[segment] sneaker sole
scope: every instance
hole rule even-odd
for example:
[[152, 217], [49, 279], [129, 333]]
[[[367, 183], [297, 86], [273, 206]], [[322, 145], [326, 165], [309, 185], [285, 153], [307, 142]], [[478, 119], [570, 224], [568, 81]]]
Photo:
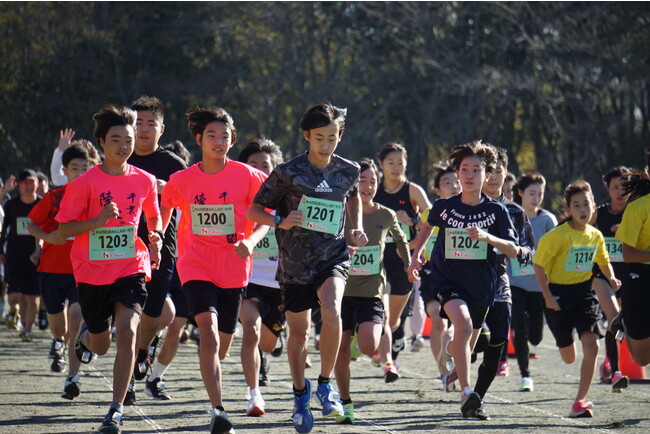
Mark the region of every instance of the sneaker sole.
[[211, 430], [211, 434], [223, 434], [234, 433], [233, 429], [232, 424], [228, 419], [221, 418], [216, 420]]
[[629, 382], [628, 378], [622, 377], [624, 378], [620, 378], [617, 382], [612, 385], [612, 392], [615, 393], [621, 393], [623, 389], [628, 387], [629, 383]]
[[114, 425], [110, 426], [104, 426], [100, 427], [98, 431], [99, 433], [116, 434], [120, 433], [120, 429], [118, 426]]
[[265, 414], [265, 410], [262, 408], [256, 406], [251, 408], [247, 411], [246, 416], [254, 417], [258, 417], [263, 415]]
[[145, 395], [155, 400], [159, 400], [164, 401], [171, 400], [171, 396], [166, 394], [164, 395], [154, 396], [152, 392], [148, 389], [145, 386]]
[[589, 418], [593, 417], [593, 412], [590, 410], [586, 410], [583, 412], [579, 413], [575, 413], [571, 412], [569, 416], [569, 417], [574, 418]]
[[385, 378], [385, 383], [392, 383], [396, 381], [400, 378], [399, 374], [396, 374], [392, 372], [387, 372], [384, 378]]
[[461, 411], [462, 415], [466, 418], [471, 417], [476, 417], [476, 412], [481, 406], [481, 400], [476, 394], [472, 394], [465, 402], [461, 407]]

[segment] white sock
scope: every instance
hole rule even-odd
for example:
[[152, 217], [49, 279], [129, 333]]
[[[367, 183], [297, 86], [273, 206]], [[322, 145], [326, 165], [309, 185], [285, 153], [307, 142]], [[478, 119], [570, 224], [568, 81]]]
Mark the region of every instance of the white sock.
[[466, 386], [463, 391], [462, 394], [464, 396], [466, 396], [474, 392], [470, 386]]
[[164, 365], [162, 364], [156, 359], [153, 364], [151, 368], [151, 372], [148, 381], [152, 381], [159, 377], [161, 380], [164, 374], [168, 368], [168, 365]]

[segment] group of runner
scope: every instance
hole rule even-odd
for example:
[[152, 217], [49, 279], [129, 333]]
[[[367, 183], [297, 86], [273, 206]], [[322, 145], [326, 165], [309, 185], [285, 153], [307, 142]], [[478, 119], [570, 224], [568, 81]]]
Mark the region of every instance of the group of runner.
[[[438, 198], [432, 205], [423, 188], [407, 179], [407, 150], [397, 143], [388, 143], [377, 153], [378, 168], [370, 157], [355, 163], [334, 153], [344, 134], [346, 110], [327, 103], [310, 106], [299, 123], [310, 150], [284, 163], [280, 148], [267, 138], [248, 142], [235, 161], [227, 156], [238, 136], [231, 114], [221, 108], [192, 108], [185, 113], [188, 128], [201, 152], [201, 161], [192, 166], [182, 143], [163, 148], [159, 143], [164, 130], [164, 107], [157, 98], [142, 95], [130, 108], [107, 105], [94, 115], [94, 137], [103, 154], [102, 161], [91, 142], [74, 139], [74, 130], [63, 130], [52, 163], [52, 180], [60, 187], [38, 196], [36, 173], [27, 169], [3, 185], [2, 198], [17, 186], [19, 195], [4, 204], [0, 261], [5, 264], [9, 292], [7, 326], [20, 328], [23, 341], [30, 341], [40, 295], [52, 331], [51, 370], [61, 372], [67, 367], [62, 397], [71, 400], [81, 395], [79, 368], [116, 345], [112, 400], [99, 432], [120, 432], [124, 405], [136, 404], [136, 382], [145, 380], [145, 393], [156, 400], [172, 399], [162, 382], [189, 321], [199, 330], [199, 367], [211, 408], [210, 431], [218, 434], [234, 430], [223, 404], [220, 361], [227, 355], [239, 322], [242, 330], [241, 360], [249, 401], [247, 416], [262, 416], [266, 408], [259, 385], [267, 385], [265, 353], [277, 352], [287, 327], [286, 349], [293, 383], [294, 406], [292, 418], [296, 432], [310, 432], [315, 424], [309, 401], [316, 394], [324, 415], [342, 423], [355, 423], [349, 364], [355, 350], [368, 355], [390, 384], [401, 377], [395, 360], [405, 347], [405, 322], [411, 311], [424, 311], [431, 318], [430, 345], [445, 392], [460, 386], [460, 408], [463, 418], [489, 419], [483, 399], [495, 376], [508, 368], [504, 363], [511, 325], [521, 378], [520, 391], [534, 391], [528, 344], [541, 342], [544, 315], [565, 363], [576, 359], [574, 329], [582, 345], [583, 358], [577, 395], [570, 411], [572, 417], [593, 416], [593, 405], [586, 399], [595, 371], [600, 337], [605, 337], [607, 357], [599, 372], [617, 393], [629, 385], [618, 366], [618, 342], [624, 333], [633, 356], [642, 366], [650, 362], [650, 322], [643, 316], [650, 303], [645, 287], [650, 259], [650, 183], [647, 174], [618, 166], [602, 177], [611, 200], [596, 209], [590, 185], [581, 179], [567, 186], [564, 196], [566, 209], [559, 226], [553, 214], [541, 208], [546, 182], [540, 173], [527, 173], [509, 182], [507, 152], [479, 141], [453, 147], [447, 160], [436, 163], [433, 185]], [[315, 386], [305, 375], [308, 342], [314, 310], [319, 312], [320, 375]], [[412, 322], [411, 349], [422, 346], [423, 317]], [[474, 388], [470, 379], [470, 364], [483, 352]]]

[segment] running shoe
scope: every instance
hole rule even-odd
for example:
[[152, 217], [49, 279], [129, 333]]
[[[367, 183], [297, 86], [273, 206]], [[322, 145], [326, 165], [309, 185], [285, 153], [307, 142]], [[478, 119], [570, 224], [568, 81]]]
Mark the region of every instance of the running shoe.
[[384, 373], [384, 377], [385, 383], [391, 383], [397, 381], [400, 377], [400, 375], [397, 369], [393, 363], [388, 362], [382, 366], [382, 369]]
[[356, 331], [354, 335], [353, 334], [353, 339], [351, 343], [351, 360], [355, 361], [361, 358], [363, 355], [358, 346], [358, 334]]
[[81, 325], [75, 344], [75, 353], [79, 361], [86, 364], [91, 362], [95, 357], [94, 353], [91, 352], [82, 342], [81, 338], [83, 331], [88, 328], [85, 322], [81, 324]]
[[342, 424], [354, 424], [355, 417], [354, 412], [354, 408], [353, 403], [348, 403], [350, 404], [343, 404], [343, 410], [344, 412], [342, 416], [337, 416], [336, 418], [336, 422]]
[[58, 340], [54, 338], [52, 340], [50, 351], [48, 355], [49, 360], [50, 359], [53, 359], [55, 355], [55, 347]]
[[378, 368], [382, 366], [381, 359], [379, 355], [378, 350], [374, 352], [373, 353], [370, 357], [370, 361], [372, 366]]
[[314, 338], [314, 344], [315, 350], [319, 351], [320, 347], [320, 334], [316, 334]]
[[424, 338], [420, 335], [415, 337], [411, 340], [410, 352], [419, 352], [424, 346]]
[[147, 380], [145, 384], [145, 394], [154, 399], [159, 400], [171, 400], [171, 396], [165, 391], [165, 384], [159, 377], [151, 381]]
[[80, 378], [78, 374], [74, 376], [67, 376], [64, 385], [64, 390], [60, 397], [70, 400], [72, 400], [80, 394]]
[[526, 392], [532, 392], [534, 389], [534, 383], [532, 377], [522, 377], [520, 384], [519, 391]]
[[393, 339], [392, 347], [392, 351], [396, 353], [398, 353], [404, 350], [405, 348], [405, 341], [404, 337], [399, 337], [401, 338]]
[[305, 368], [311, 368], [312, 366], [312, 361], [309, 355], [306, 356], [305, 364]]
[[249, 404], [246, 414], [248, 416], [261, 416], [265, 414], [265, 402], [261, 394], [258, 389], [253, 389], [249, 391], [250, 395]]
[[443, 384], [445, 388], [445, 392], [449, 393], [457, 389], [455, 383], [458, 378], [456, 369], [453, 369], [448, 376], [444, 376], [444, 380], [445, 380]]
[[39, 310], [38, 317], [38, 326], [39, 330], [43, 331], [47, 329], [48, 328], [48, 324], [47, 313], [45, 310]]
[[484, 406], [484, 402], [481, 402], [481, 404], [480, 408], [477, 409], [475, 413], [475, 417], [480, 420], [490, 420], [490, 416], [486, 413]]
[[64, 355], [62, 354], [60, 355], [56, 354], [51, 364], [50, 368], [52, 372], [58, 373], [63, 372], [66, 366], [66, 360]]
[[589, 417], [593, 417], [593, 404], [590, 402], [585, 402], [582, 400], [573, 403], [569, 416], [570, 417], [574, 418]]
[[233, 429], [232, 424], [229, 420], [227, 413], [225, 411], [214, 408], [211, 412], [211, 417], [210, 430], [211, 434], [223, 434], [234, 433]]
[[508, 361], [505, 361], [501, 363], [497, 372], [497, 374], [503, 376], [507, 377], [509, 374], [509, 365]]
[[343, 410], [338, 392], [333, 390], [331, 383], [327, 382], [318, 385], [316, 395], [322, 407], [322, 414], [326, 417], [334, 417], [343, 415]]
[[31, 332], [24, 331], [19, 333], [19, 335], [23, 343], [24, 342], [33, 342], [33, 337]]
[[137, 405], [136, 395], [135, 390], [135, 380], [133, 376], [132, 375], [128, 389], [123, 402], [123, 405], [130, 406]]
[[462, 392], [460, 401], [461, 407], [461, 412], [463, 417], [467, 418], [472, 417], [477, 417], [476, 412], [482, 406], [482, 401], [479, 395], [473, 391], [468, 392]]
[[452, 356], [448, 351], [448, 343], [446, 348], [443, 347], [440, 354], [440, 358], [437, 362], [441, 374], [446, 376], [450, 374], [449, 373], [455, 369], [455, 364], [453, 360]]
[[267, 386], [270, 382], [269, 378], [268, 373], [270, 369], [270, 363], [264, 354], [260, 349], [260, 368], [258, 384], [261, 386]]
[[623, 340], [625, 332], [624, 326], [623, 313], [621, 310], [617, 315], [612, 321], [610, 327], [611, 332], [614, 334], [616, 340]]
[[13, 312], [9, 312], [5, 319], [5, 324], [7, 329], [15, 329], [18, 322], [18, 316], [16, 311], [11, 311]]
[[138, 362], [136, 361], [134, 368], [133, 376], [134, 376], [136, 380], [140, 381], [142, 380], [147, 376], [151, 363], [148, 357], [143, 360], [144, 361]]
[[284, 343], [283, 334], [281, 333], [278, 338], [278, 340], [274, 349], [270, 354], [274, 357], [280, 357], [283, 351], [284, 345]]
[[118, 433], [121, 431], [120, 427], [122, 424], [122, 414], [112, 407], [107, 414], [103, 422], [98, 431], [98, 432], [103, 433]]
[[628, 377], [622, 375], [620, 371], [616, 371], [613, 375], [611, 380], [612, 388], [612, 392], [617, 393], [621, 393], [623, 389], [628, 387], [629, 381]]
[[305, 379], [305, 383], [306, 393], [300, 396], [299, 396], [294, 393], [294, 407], [292, 417], [295, 430], [299, 433], [307, 433], [311, 431], [314, 423], [314, 419], [310, 407], [310, 400], [312, 391], [310, 379]]
[[599, 368], [599, 372], [601, 383], [611, 384], [612, 376], [613, 372], [612, 372], [610, 363], [608, 358], [604, 358], [606, 359], [601, 364]]

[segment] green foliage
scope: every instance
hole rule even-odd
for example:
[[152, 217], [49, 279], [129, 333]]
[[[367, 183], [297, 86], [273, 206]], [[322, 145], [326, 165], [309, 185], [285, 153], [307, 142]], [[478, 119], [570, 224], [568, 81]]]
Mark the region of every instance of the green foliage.
[[75, 128], [78, 137], [92, 137], [92, 116], [104, 103], [128, 104], [141, 94], [157, 95], [166, 105], [164, 142], [180, 139], [192, 150], [197, 149], [185, 126], [184, 111], [195, 105], [221, 105], [232, 113], [238, 129], [239, 147], [258, 135], [271, 138], [282, 147], [288, 158], [304, 151], [306, 145], [297, 126], [302, 112], [312, 103], [328, 100], [348, 108], [348, 122], [340, 154], [353, 159], [374, 155], [384, 142], [401, 141], [410, 151], [409, 173], [412, 179], [426, 187], [431, 164], [445, 156], [451, 146], [479, 138], [506, 149], [512, 156], [511, 171], [539, 170], [549, 179], [548, 203], [556, 204], [564, 185], [581, 177], [591, 182], [599, 201], [605, 197], [598, 177], [610, 166], [624, 164], [635, 166], [650, 137], [650, 33], [650, 7], [647, 3], [500, 2], [323, 2], [195, 2], [1, 2], [0, 9], [0, 142], [3, 152], [0, 174], [4, 177], [24, 166], [46, 169], [60, 128]]

